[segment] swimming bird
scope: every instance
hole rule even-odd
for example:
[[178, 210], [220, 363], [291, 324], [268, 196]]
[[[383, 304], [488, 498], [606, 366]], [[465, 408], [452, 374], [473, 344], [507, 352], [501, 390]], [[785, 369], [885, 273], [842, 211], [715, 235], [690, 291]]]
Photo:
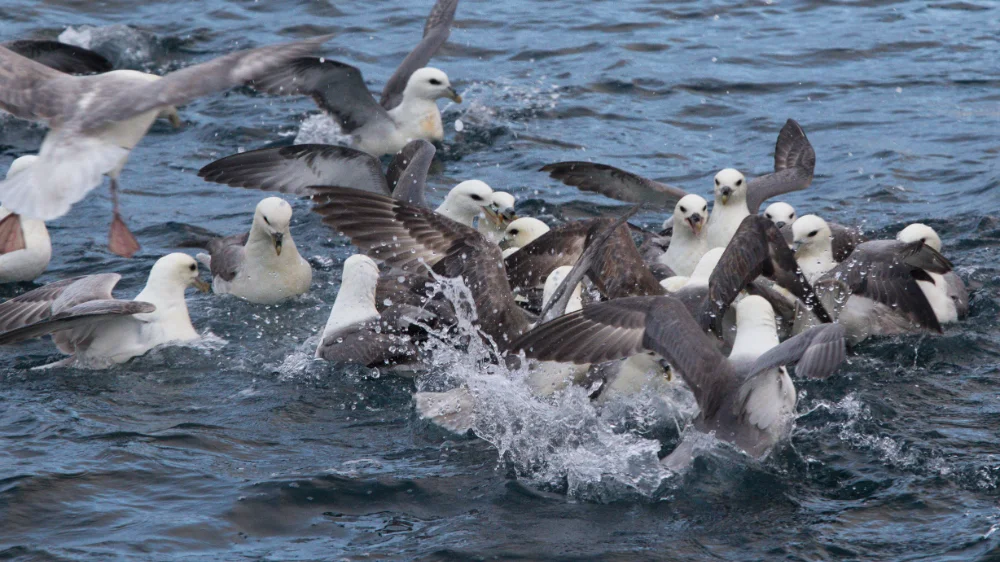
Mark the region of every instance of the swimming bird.
[[[714, 190], [715, 200], [707, 225], [709, 247], [725, 247], [745, 216], [757, 213], [761, 204], [768, 199], [782, 194], [807, 188], [811, 184], [815, 165], [815, 153], [802, 128], [795, 120], [788, 119], [777, 137], [774, 158], [774, 172], [747, 181], [743, 174], [731, 167], [716, 173]], [[548, 172], [553, 178], [586, 191], [590, 191], [623, 201], [642, 204], [660, 209], [672, 206], [688, 193], [684, 190], [648, 179], [608, 165], [575, 161], [545, 165], [540, 171]]]
[[431, 143], [418, 139], [408, 143], [393, 158], [385, 172], [379, 159], [369, 154], [349, 147], [319, 144], [306, 144], [254, 150], [226, 156], [203, 167], [197, 174], [207, 181], [237, 187], [279, 192], [306, 198], [313, 193], [312, 187], [319, 185], [335, 185], [391, 196], [395, 198], [426, 206], [425, 197], [427, 175], [436, 151]]
[[[40, 276], [47, 268], [51, 258], [52, 248], [49, 233], [43, 221], [31, 219], [21, 219], [19, 227], [13, 228], [7, 225], [2, 236], [15, 238], [6, 242], [0, 238], [0, 247], [12, 247], [21, 246], [24, 248], [7, 253], [0, 252], [0, 283], [22, 282], [31, 281]], [[7, 178], [30, 166], [37, 157], [32, 155], [25, 155], [15, 160], [8, 169]], [[10, 214], [9, 210], [0, 205], [0, 224]]]
[[376, 287], [379, 277], [378, 265], [370, 258], [356, 253], [345, 260], [341, 284], [327, 322], [322, 332], [315, 356], [331, 362], [360, 364], [369, 367], [395, 365], [415, 361], [417, 354], [417, 347], [408, 335], [398, 333], [399, 326], [392, 325], [384, 319], [376, 307]]
[[769, 205], [764, 212], [764, 216], [773, 222], [778, 229], [781, 230], [795, 222], [797, 216], [794, 208], [789, 204], [785, 202], [776, 202]]
[[482, 214], [490, 214], [489, 208], [494, 192], [490, 186], [481, 180], [467, 180], [460, 183], [450, 190], [444, 201], [435, 209], [436, 213], [469, 227], [473, 227], [475, 219]]
[[385, 85], [380, 99], [377, 103], [366, 85], [359, 69], [337, 61], [315, 58], [299, 58], [268, 74], [257, 78], [253, 83], [254, 88], [273, 94], [311, 96], [321, 108], [338, 122], [343, 133], [351, 135], [353, 147], [376, 156], [395, 153], [411, 140], [441, 141], [444, 137], [441, 115], [436, 103], [438, 98], [448, 98], [458, 104], [463, 100], [452, 86], [447, 75], [441, 70], [425, 66], [448, 38], [459, 0], [438, 0], [427, 19], [422, 40], [404, 60]]
[[673, 215], [673, 229], [669, 245], [666, 251], [658, 258], [658, 262], [667, 266], [677, 275], [686, 276], [691, 275], [699, 261], [708, 249], [707, 232], [704, 228], [708, 218], [708, 205], [704, 198], [694, 194], [689, 194], [684, 197], [676, 204]]
[[[670, 295], [619, 299], [593, 305], [537, 327], [512, 344], [513, 349], [523, 350], [527, 357], [540, 360], [593, 363], [629, 356], [645, 350], [658, 352], [684, 380], [693, 392], [700, 410], [693, 427], [700, 433], [714, 432], [716, 438], [732, 443], [754, 457], [764, 456], [776, 443], [790, 435], [796, 396], [794, 385], [783, 366], [795, 364], [798, 377], [825, 378], [835, 371], [845, 356], [844, 327], [834, 324], [818, 326], [780, 344], [777, 339], [774, 312], [766, 301], [756, 296], [745, 297], [736, 305], [737, 325], [736, 342], [728, 358], [720, 353], [716, 342], [708, 337], [682, 302]], [[663, 461], [672, 468], [685, 465], [691, 449], [680, 447]]]
[[500, 246], [503, 250], [503, 257], [506, 258], [511, 254], [533, 241], [550, 230], [547, 224], [533, 217], [521, 217], [510, 222], [505, 230], [503, 239], [500, 242]]
[[[161, 115], [176, 116], [175, 106], [246, 82], [316, 48], [330, 37], [320, 37], [309, 40], [236, 52], [159, 77], [134, 71], [123, 70], [88, 76], [70, 76], [28, 59], [0, 46], [0, 108], [20, 118], [45, 122], [50, 128], [41, 146], [37, 161], [30, 167], [0, 183], [0, 200], [12, 213], [3, 223], [18, 223], [20, 214], [28, 218], [48, 221], [62, 216], [91, 190], [100, 184], [104, 175], [110, 176], [113, 213], [108, 248], [128, 258], [140, 249], [138, 243], [121, 218], [118, 205], [118, 178], [130, 152], [145, 135], [155, 119]], [[6, 247], [0, 251], [8, 252], [22, 248]]]
[[49, 366], [77, 365], [92, 367], [104, 367], [116, 363], [123, 363], [160, 345], [195, 340], [198, 335], [191, 323], [184, 293], [186, 288], [194, 286], [201, 290], [208, 290], [208, 285], [199, 278], [197, 261], [185, 254], [174, 253], [160, 258], [153, 266], [144, 289], [132, 301], [115, 299], [111, 292], [122, 276], [118, 274], [98, 274], [58, 281], [19, 296], [0, 304], [0, 345], [11, 344], [51, 334], [58, 350], [72, 357]]
[[208, 254], [198, 254], [197, 259], [210, 268], [213, 279], [213, 291], [218, 294], [231, 294], [257, 304], [273, 304], [303, 294], [309, 290], [312, 278], [311, 266], [299, 253], [290, 232], [291, 207], [285, 200], [275, 197], [270, 197], [263, 200], [257, 205], [249, 232], [209, 241], [207, 245]]
[[[932, 281], [920, 279], [917, 282], [933, 309], [938, 320], [941, 324], [952, 323], [968, 315], [968, 291], [962, 279], [953, 270], [943, 274], [928, 271]], [[915, 223], [907, 226], [897, 234], [897, 240], [906, 243], [913, 243], [919, 240], [939, 253], [942, 249], [942, 242], [934, 229], [922, 223]]]
[[[824, 272], [837, 263], [844, 261], [864, 239], [858, 229], [834, 223], [830, 223], [815, 215], [805, 215], [796, 219], [789, 228], [787, 224], [782, 229], [782, 233], [797, 252], [797, 259], [808, 256], [812, 263], [805, 263], [806, 267], [815, 274]], [[813, 243], [818, 240], [829, 240], [829, 256], [819, 255], [827, 245], [819, 246]]]
[[503, 240], [507, 226], [517, 218], [515, 211], [515, 198], [511, 194], [501, 191], [494, 191], [490, 198], [490, 203], [483, 209], [483, 215], [477, 223], [477, 230], [493, 242], [498, 244]]
[[849, 295], [836, 321], [846, 326], [848, 339], [853, 346], [870, 336], [910, 333], [928, 330], [940, 332], [941, 328], [934, 310], [918, 281], [933, 282], [932, 273], [944, 275], [952, 271], [951, 263], [931, 246], [918, 239], [908, 242], [897, 240], [878, 240], [860, 243], [845, 260], [838, 264], [833, 259], [831, 235], [820, 217], [808, 215], [798, 219], [795, 224], [796, 257], [804, 273], [815, 280], [815, 284], [825, 286], [824, 291], [834, 291], [842, 295]]

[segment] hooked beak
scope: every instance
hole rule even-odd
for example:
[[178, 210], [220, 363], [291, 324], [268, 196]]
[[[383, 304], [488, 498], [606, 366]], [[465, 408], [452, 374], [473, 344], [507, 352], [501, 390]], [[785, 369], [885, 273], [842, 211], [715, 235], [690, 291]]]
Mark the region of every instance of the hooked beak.
[[775, 225], [779, 230], [783, 228], [786, 224], [784, 221], [779, 221], [775, 223]]
[[797, 254], [799, 250], [803, 244], [802, 241], [798, 240], [794, 240], [791, 245], [792, 252]]
[[456, 103], [462, 103], [462, 98], [453, 87], [449, 87], [447, 91], [447, 97]]
[[723, 205], [727, 203], [732, 193], [732, 189], [728, 186], [720, 189], [720, 199]]
[[486, 218], [495, 226], [500, 227], [504, 227], [504, 216], [495, 210], [491, 204], [487, 206], [483, 206], [482, 209]]
[[704, 225], [704, 223], [700, 214], [694, 214], [689, 217], [685, 220], [687, 221], [695, 235], [699, 235]]
[[160, 112], [159, 117], [166, 118], [172, 126], [176, 129], [181, 128], [183, 123], [176, 108], [171, 106], [165, 109]]
[[279, 257], [281, 254], [283, 242], [283, 233], [273, 233], [272, 236], [276, 253]]
[[194, 287], [199, 291], [203, 293], [207, 293], [211, 290], [211, 285], [205, 281], [199, 276], [193, 279], [190, 285]]
[[511, 240], [505, 236], [499, 243], [499, 247], [501, 250], [505, 250], [511, 247], [512, 241], [513, 240]]

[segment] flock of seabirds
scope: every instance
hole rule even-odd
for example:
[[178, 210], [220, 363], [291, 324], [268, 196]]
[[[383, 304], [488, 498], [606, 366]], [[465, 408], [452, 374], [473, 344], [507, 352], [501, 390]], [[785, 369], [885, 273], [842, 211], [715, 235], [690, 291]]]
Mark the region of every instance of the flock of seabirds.
[[[636, 205], [627, 213], [553, 225], [515, 214], [515, 197], [473, 178], [456, 185], [435, 209], [425, 199], [427, 173], [444, 132], [436, 99], [461, 100], [445, 72], [426, 65], [448, 37], [459, 0], [438, 0], [427, 20], [422, 39], [390, 78], [377, 101], [356, 67], [312, 55], [329, 37], [239, 51], [162, 76], [115, 69], [97, 53], [51, 41], [19, 40], [0, 45], [0, 108], [19, 118], [42, 122], [49, 127], [38, 153], [15, 159], [0, 186], [0, 282], [31, 282], [45, 271], [52, 252], [45, 222], [60, 218], [108, 176], [113, 204], [108, 249], [128, 258], [140, 248], [118, 211], [118, 178], [131, 152], [159, 117], [180, 124], [176, 106], [234, 87], [249, 86], [265, 94], [311, 96], [350, 136], [351, 146], [307, 144], [242, 152], [213, 162], [198, 172], [206, 181], [312, 199], [313, 210], [360, 251], [344, 261], [342, 283], [314, 355], [329, 361], [403, 370], [426, 364], [430, 337], [457, 347], [470, 343], [455, 327], [460, 314], [470, 313], [494, 360], [528, 370], [527, 382], [541, 398], [581, 384], [595, 401], [661, 384], [687, 385], [699, 407], [685, 434], [710, 433], [758, 458], [791, 433], [797, 394], [787, 366], [800, 378], [824, 378], [835, 372], [851, 346], [869, 337], [939, 331], [967, 314], [968, 294], [931, 227], [913, 223], [888, 240], [864, 240], [859, 231], [797, 210], [773, 198], [811, 185], [816, 155], [802, 127], [790, 118], [777, 134], [773, 173], [749, 179], [730, 167], [714, 175], [714, 204], [697, 195], [604, 164], [562, 161], [541, 169], [566, 184]], [[154, 263], [144, 289], [132, 300], [115, 299], [116, 272], [52, 282], [0, 304], [0, 345], [49, 335], [67, 359], [56, 364], [98, 367], [125, 362], [160, 345], [197, 340], [184, 297], [187, 287], [210, 288], [199, 276], [199, 262], [211, 269], [211, 290], [261, 304], [275, 304], [310, 291], [312, 272], [289, 231], [292, 208], [282, 197], [267, 197], [257, 205], [249, 231], [209, 241], [197, 256], [173, 252]], [[440, 393], [419, 392], [415, 403], [420, 414], [459, 432], [472, 427], [476, 415], [472, 390], [462, 387]], [[673, 211], [660, 232], [652, 232], [627, 222], [639, 207]], [[686, 438], [663, 462], [679, 467], [693, 454]], [[469, 299], [456, 302], [439, 289], [442, 282], [463, 283]], [[394, 155], [384, 171], [380, 157]]]

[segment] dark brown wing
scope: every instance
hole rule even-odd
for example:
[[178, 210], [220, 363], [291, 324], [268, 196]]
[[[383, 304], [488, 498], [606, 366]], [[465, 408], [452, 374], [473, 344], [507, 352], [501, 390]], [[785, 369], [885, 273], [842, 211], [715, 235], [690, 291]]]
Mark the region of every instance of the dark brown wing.
[[583, 221], [576, 221], [555, 227], [504, 259], [510, 285], [516, 290], [529, 289], [543, 285], [546, 278], [555, 269], [562, 266], [571, 266], [576, 263], [585, 248], [586, 238], [599, 219], [592, 219]]
[[779, 133], [775, 149], [773, 173], [755, 178], [749, 181], [747, 187], [747, 208], [752, 215], [758, 213], [760, 205], [767, 199], [783, 194], [804, 189], [810, 185], [813, 178], [815, 163], [815, 154], [814, 150], [800, 125], [794, 119], [789, 119]]
[[386, 110], [390, 110], [399, 105], [402, 99], [402, 95], [408, 81], [413, 72], [424, 67], [447, 40], [450, 34], [450, 28], [453, 21], [459, 0], [437, 0], [425, 24], [423, 39], [407, 56], [387, 82], [383, 90], [380, 103]]
[[639, 203], [660, 209], [666, 208], [672, 210], [676, 203], [688, 193], [681, 189], [657, 182], [609, 165], [580, 161], [569, 161], [545, 165], [540, 170], [567, 185], [574, 186], [582, 190], [598, 193], [617, 200], [632, 203]]
[[107, 72], [112, 70], [113, 66], [110, 61], [98, 53], [80, 47], [51, 40], [16, 40], [3, 45], [18, 54], [61, 72], [74, 75], [91, 74]]

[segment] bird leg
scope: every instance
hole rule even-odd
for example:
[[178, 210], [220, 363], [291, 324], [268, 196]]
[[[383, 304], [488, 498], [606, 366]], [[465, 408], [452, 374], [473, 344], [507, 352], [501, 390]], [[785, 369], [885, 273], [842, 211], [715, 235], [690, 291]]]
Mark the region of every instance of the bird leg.
[[18, 214], [10, 213], [2, 220], [0, 220], [0, 255], [24, 249], [26, 248], [21, 222]]
[[118, 183], [115, 178], [111, 178], [110, 187], [113, 206], [113, 217], [109, 233], [109, 248], [113, 253], [126, 258], [130, 258], [140, 249], [140, 245], [121, 217], [119, 211], [118, 188]]

